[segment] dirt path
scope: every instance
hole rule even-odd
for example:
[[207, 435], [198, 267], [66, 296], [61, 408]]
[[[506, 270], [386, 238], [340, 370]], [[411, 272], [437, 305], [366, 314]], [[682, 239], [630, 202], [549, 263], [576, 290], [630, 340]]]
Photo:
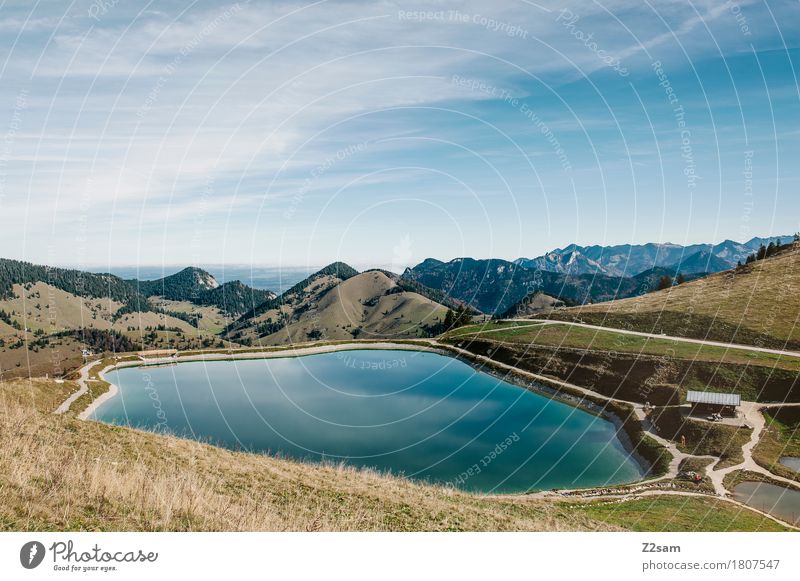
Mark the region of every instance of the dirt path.
[[61, 414], [66, 413], [75, 401], [88, 392], [88, 386], [87, 382], [89, 374], [89, 370], [98, 362], [96, 361], [83, 366], [80, 370], [80, 373], [77, 382], [80, 389], [68, 397], [65, 401], [61, 403], [55, 411], [56, 414]]
[[760, 411], [763, 405], [755, 402], [742, 401], [740, 409], [746, 420], [753, 428], [750, 440], [742, 446], [742, 451], [744, 459], [741, 463], [715, 471], [709, 470], [709, 476], [714, 484], [716, 490], [721, 490], [721, 495], [730, 493], [723, 486], [724, 478], [732, 472], [739, 470], [745, 470], [762, 474], [776, 480], [790, 485], [794, 488], [798, 487], [798, 482], [775, 474], [756, 463], [752, 456], [752, 452], [759, 442], [766, 423], [764, 416]]

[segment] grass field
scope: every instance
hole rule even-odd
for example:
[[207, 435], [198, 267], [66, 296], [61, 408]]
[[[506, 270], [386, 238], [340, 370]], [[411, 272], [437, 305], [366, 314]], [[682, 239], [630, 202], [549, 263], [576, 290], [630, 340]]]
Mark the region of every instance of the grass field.
[[541, 345], [649, 355], [662, 355], [682, 359], [721, 363], [745, 364], [774, 367], [794, 371], [800, 371], [800, 358], [788, 357], [767, 353], [696, 344], [666, 339], [644, 337], [609, 331], [604, 331], [569, 325], [502, 322], [485, 325], [472, 325], [458, 329], [444, 336], [449, 340], [477, 338], [505, 343], [513, 343], [525, 345]]
[[769, 409], [764, 413], [766, 420], [766, 425], [759, 442], [753, 452], [753, 457], [759, 464], [778, 475], [800, 482], [800, 473], [780, 463], [781, 456], [800, 457], [800, 408], [787, 406], [787, 407]]
[[787, 529], [781, 525], [759, 514], [728, 502], [712, 498], [685, 496], [653, 496], [621, 503], [597, 502], [573, 505], [574, 509], [602, 522], [635, 531], [663, 531], [686, 532], [719, 531], [782, 531]]

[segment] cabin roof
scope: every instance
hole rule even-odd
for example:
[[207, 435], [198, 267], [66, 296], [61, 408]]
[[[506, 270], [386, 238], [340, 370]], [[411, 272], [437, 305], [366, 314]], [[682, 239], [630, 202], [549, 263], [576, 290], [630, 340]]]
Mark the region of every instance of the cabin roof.
[[696, 403], [711, 404], [729, 406], [739, 406], [741, 402], [741, 398], [739, 394], [727, 393], [705, 392], [695, 391], [689, 390], [687, 393], [687, 402], [692, 403]]

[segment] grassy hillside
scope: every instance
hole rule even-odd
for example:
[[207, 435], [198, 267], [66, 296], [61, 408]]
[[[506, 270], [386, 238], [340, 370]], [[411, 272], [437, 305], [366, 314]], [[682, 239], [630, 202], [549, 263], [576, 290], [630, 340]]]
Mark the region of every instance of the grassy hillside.
[[[614, 503], [618, 513], [630, 515], [623, 520], [593, 505], [570, 505], [522, 497], [483, 497], [339, 466], [310, 465], [260, 455], [239, 453], [189, 441], [54, 415], [50, 413], [76, 386], [36, 380], [0, 383], [0, 530], [232, 530], [357, 530], [436, 531], [459, 530], [594, 530], [649, 529], [639, 520], [632, 523], [632, 510], [641, 510], [640, 505]], [[645, 513], [650, 530], [672, 530], [670, 515], [694, 522], [696, 530], [774, 530], [780, 527], [753, 512], [720, 503], [713, 519], [707, 517], [710, 500], [669, 497]]]
[[781, 525], [752, 512], [718, 499], [712, 498], [653, 496], [622, 503], [612, 502], [596, 502], [570, 506], [575, 510], [609, 524], [619, 526], [632, 531], [679, 532], [698, 532], [710, 530], [730, 532], [740, 531], [749, 532], [764, 532], [786, 530]]
[[327, 292], [340, 283], [358, 274], [356, 270], [340, 261], [329, 265], [300, 281], [280, 295], [264, 302], [244, 314], [225, 329], [226, 338], [248, 345], [283, 329], [306, 311], [314, 308], [318, 300]]
[[800, 247], [796, 244], [772, 257], [664, 290], [634, 298], [561, 310], [552, 313], [549, 317], [566, 320], [580, 320], [598, 325], [720, 341], [729, 341], [766, 347], [800, 349], [800, 285]]
[[163, 312], [130, 310], [122, 303], [109, 298], [99, 298], [76, 295], [41, 281], [36, 283], [14, 284], [10, 295], [0, 301], [0, 377], [6, 378], [44, 375], [61, 375], [82, 362], [81, 352], [84, 347], [97, 352], [113, 345], [122, 350], [165, 347], [192, 348], [216, 345], [220, 341], [212, 332], [195, 327], [185, 320]]
[[724, 347], [691, 343], [656, 337], [646, 337], [584, 327], [531, 321], [532, 322], [506, 322], [470, 325], [444, 334], [446, 340], [476, 338], [491, 340], [499, 343], [521, 345], [545, 345], [558, 347], [648, 355], [667, 355], [672, 358], [711, 362], [719, 364], [737, 364], [763, 366], [800, 372], [800, 358], [754, 351], [728, 349]]
[[346, 264], [334, 263], [303, 280], [275, 299], [269, 300], [249, 312], [228, 327], [226, 335], [229, 339], [245, 344], [277, 345], [320, 340], [347, 340], [355, 338], [409, 338], [429, 335], [428, 327], [432, 327], [444, 320], [447, 308], [430, 298], [439, 294], [413, 281], [406, 281], [394, 274], [379, 270], [371, 270], [360, 274]]
[[492, 358], [528, 371], [566, 381], [591, 389], [605, 395], [642, 403], [649, 402], [659, 405], [679, 402], [687, 390], [734, 392], [751, 401], [800, 401], [800, 385], [797, 381], [799, 366], [797, 358], [672, 341], [667, 339], [638, 337], [619, 333], [553, 324], [494, 322], [459, 328], [444, 335], [441, 339], [477, 354], [491, 353]]
[[513, 305], [507, 310], [496, 317], [500, 319], [511, 318], [523, 318], [545, 313], [549, 312], [555, 309], [564, 307], [566, 304], [563, 300], [546, 294], [540, 291], [535, 291]]
[[318, 294], [324, 288], [331, 288], [340, 282], [358, 274], [356, 270], [343, 262], [335, 262], [314, 273], [291, 287], [280, 295], [259, 305], [243, 314], [240, 318], [231, 328], [236, 329], [248, 326], [255, 321], [262, 321], [266, 313], [291, 311], [305, 302], [309, 294]]
[[766, 420], [766, 426], [761, 438], [753, 453], [754, 459], [765, 468], [778, 475], [800, 482], [800, 471], [794, 470], [780, 462], [781, 456], [800, 457], [800, 407], [784, 406], [786, 407], [769, 408], [763, 412]]
[[410, 338], [425, 335], [425, 325], [434, 325], [443, 320], [446, 313], [446, 307], [416, 293], [402, 290], [390, 277], [380, 271], [369, 271], [352, 277], [316, 295], [301, 309], [295, 309], [285, 327], [272, 334], [261, 337], [259, 341], [263, 344], [282, 344], [303, 342], [316, 339], [335, 340], [358, 338], [364, 339], [379, 338]]
[[221, 333], [232, 321], [230, 315], [219, 308], [211, 305], [198, 305], [189, 301], [177, 301], [166, 299], [159, 297], [151, 297], [150, 302], [156, 308], [176, 315], [180, 314], [186, 318], [196, 328], [216, 334]]
[[179, 272], [161, 279], [150, 281], [130, 280], [130, 284], [137, 288], [146, 297], [155, 297], [150, 301], [156, 303], [165, 301], [186, 302], [196, 305], [214, 307], [232, 317], [237, 317], [276, 297], [272, 291], [256, 289], [248, 286], [237, 280], [220, 285], [213, 275], [204, 270], [194, 267], [187, 267]]

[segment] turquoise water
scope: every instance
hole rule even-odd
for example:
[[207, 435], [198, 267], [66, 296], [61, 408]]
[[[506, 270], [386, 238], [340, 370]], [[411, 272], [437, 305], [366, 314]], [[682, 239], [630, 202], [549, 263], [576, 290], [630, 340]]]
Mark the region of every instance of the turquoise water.
[[506, 492], [603, 485], [634, 481], [642, 476], [642, 470], [617, 439], [615, 426], [598, 416], [510, 384], [455, 359], [433, 353], [393, 350], [357, 350], [295, 358], [181, 363], [173, 366], [125, 368], [109, 373], [107, 379], [121, 388], [119, 395], [102, 405], [94, 414], [100, 421], [172, 433], [235, 449], [272, 453], [312, 461], [346, 462], [475, 491]]

